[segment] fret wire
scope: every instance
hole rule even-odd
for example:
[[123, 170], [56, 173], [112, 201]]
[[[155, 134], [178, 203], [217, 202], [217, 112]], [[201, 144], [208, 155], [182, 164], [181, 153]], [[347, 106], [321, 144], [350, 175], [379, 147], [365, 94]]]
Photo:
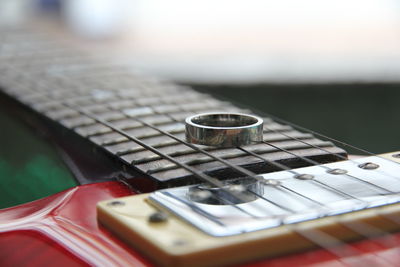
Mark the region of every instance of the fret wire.
[[277, 167], [281, 170], [284, 170], [289, 172], [295, 175], [299, 174], [298, 172], [285, 165], [278, 162], [273, 161], [269, 160], [268, 160], [264, 157], [255, 153], [255, 152], [248, 150], [242, 147], [236, 147], [240, 150], [244, 152], [260, 159], [264, 161], [269, 164], [271, 164]]
[[[264, 143], [268, 145], [281, 150], [292, 155], [296, 156], [301, 159], [309, 163], [313, 164], [313, 166], [317, 166], [321, 168], [323, 168], [327, 170], [333, 170], [333, 169], [324, 165], [321, 165], [317, 162], [311, 159], [298, 155], [283, 148], [276, 146], [264, 141], [261, 141]], [[356, 180], [371, 186], [392, 194], [396, 192], [394, 192], [372, 183], [364, 180], [355, 176], [354, 176], [347, 173], [343, 174], [340, 174]]]

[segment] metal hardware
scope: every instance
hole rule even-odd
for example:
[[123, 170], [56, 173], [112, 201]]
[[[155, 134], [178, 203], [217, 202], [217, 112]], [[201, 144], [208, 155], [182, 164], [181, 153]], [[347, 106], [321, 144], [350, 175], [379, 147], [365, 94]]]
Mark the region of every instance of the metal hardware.
[[341, 169], [335, 168], [337, 169], [331, 169], [327, 171], [327, 173], [337, 175], [342, 175], [347, 173], [347, 170]]
[[168, 215], [164, 212], [159, 211], [154, 213], [149, 216], [148, 221], [151, 223], [157, 223], [166, 222], [168, 218]]
[[309, 180], [314, 179], [314, 176], [309, 174], [297, 174], [299, 175], [295, 175], [294, 178], [301, 180]]
[[379, 166], [380, 165], [370, 162], [365, 162], [367, 163], [360, 164], [359, 167], [366, 170], [373, 170], [378, 168]]
[[186, 118], [186, 137], [187, 141], [196, 144], [220, 147], [234, 147], [246, 145], [263, 141], [263, 121], [261, 118], [251, 115], [236, 113], [205, 113], [196, 115]]

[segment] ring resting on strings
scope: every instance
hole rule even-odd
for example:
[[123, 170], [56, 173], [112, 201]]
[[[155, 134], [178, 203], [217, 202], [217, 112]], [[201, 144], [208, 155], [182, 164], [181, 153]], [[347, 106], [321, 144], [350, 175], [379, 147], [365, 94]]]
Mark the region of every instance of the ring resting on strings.
[[186, 118], [185, 124], [186, 128], [186, 138], [189, 143], [219, 147], [236, 147], [261, 142], [263, 139], [263, 120], [256, 116], [246, 114], [234, 113], [226, 113], [223, 112], [219, 113], [205, 113], [196, 115]]

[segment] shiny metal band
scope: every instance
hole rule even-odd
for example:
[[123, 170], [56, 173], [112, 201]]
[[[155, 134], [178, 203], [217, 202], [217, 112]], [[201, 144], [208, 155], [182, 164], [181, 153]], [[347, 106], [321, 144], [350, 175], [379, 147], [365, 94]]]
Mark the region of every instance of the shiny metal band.
[[221, 147], [234, 147], [246, 145], [253, 143], [259, 142], [263, 140], [263, 121], [261, 118], [251, 115], [235, 113], [205, 113], [196, 115], [186, 118], [186, 137], [187, 141], [196, 144]]

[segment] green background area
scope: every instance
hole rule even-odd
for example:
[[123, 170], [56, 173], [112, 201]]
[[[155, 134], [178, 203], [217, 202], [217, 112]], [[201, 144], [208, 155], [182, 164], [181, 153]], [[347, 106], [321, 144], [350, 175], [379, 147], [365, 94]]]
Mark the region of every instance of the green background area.
[[61, 160], [55, 149], [49, 142], [33, 132], [32, 129], [23, 124], [22, 122], [1, 111], [0, 112], [0, 121], [1, 125], [0, 132], [0, 208], [8, 207], [31, 201], [48, 196], [77, 185], [74, 178]]

